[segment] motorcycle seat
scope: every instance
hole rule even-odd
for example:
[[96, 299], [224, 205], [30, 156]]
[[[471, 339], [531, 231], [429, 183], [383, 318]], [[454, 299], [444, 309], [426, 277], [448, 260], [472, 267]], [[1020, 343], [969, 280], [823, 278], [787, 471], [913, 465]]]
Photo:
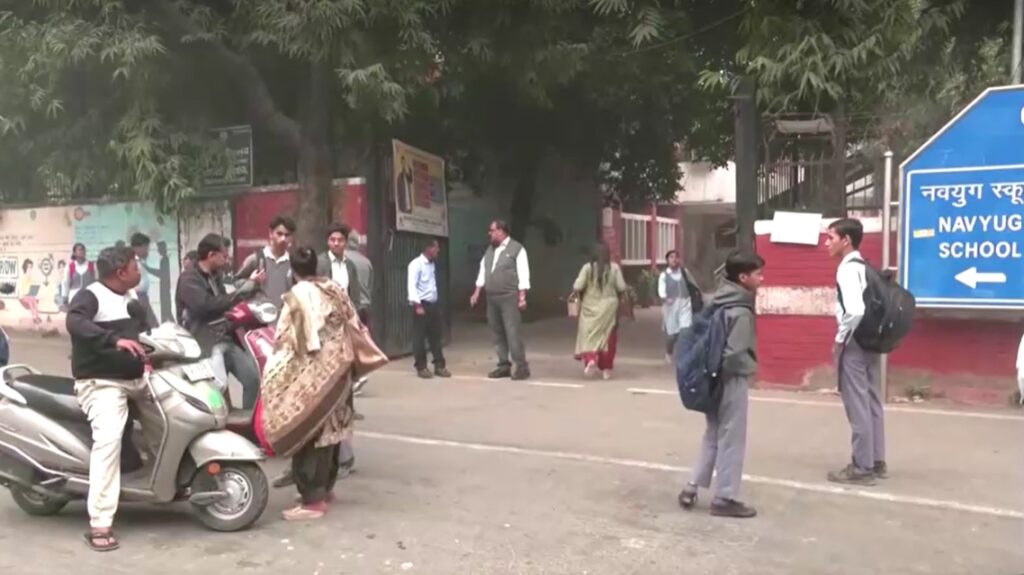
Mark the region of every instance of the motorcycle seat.
[[27, 374], [15, 378], [10, 385], [24, 397], [30, 408], [54, 419], [77, 423], [88, 423], [88, 419], [78, 402], [74, 389], [75, 379], [41, 374]]

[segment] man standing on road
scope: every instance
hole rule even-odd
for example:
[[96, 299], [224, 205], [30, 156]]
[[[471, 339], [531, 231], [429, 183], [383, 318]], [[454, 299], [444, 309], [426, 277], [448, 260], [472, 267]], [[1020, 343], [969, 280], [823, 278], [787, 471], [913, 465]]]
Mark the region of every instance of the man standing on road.
[[[525, 248], [510, 237], [507, 224], [501, 220], [494, 220], [488, 230], [490, 244], [481, 262], [475, 290], [470, 301], [472, 308], [477, 305], [482, 290], [486, 290], [488, 323], [494, 334], [498, 363], [497, 369], [491, 372], [488, 377], [494, 379], [510, 377], [514, 380], [525, 380], [531, 377], [520, 333], [521, 323], [521, 312], [527, 308], [526, 294], [530, 287], [529, 263]], [[514, 362], [515, 371], [511, 370]]]
[[[359, 276], [359, 270], [355, 262], [350, 256], [351, 252], [348, 248], [348, 243], [351, 229], [348, 225], [341, 223], [335, 223], [327, 230], [327, 242], [328, 250], [318, 257], [317, 274], [321, 277], [330, 278], [347, 292], [354, 307], [358, 307], [356, 303], [362, 299], [362, 283]], [[362, 377], [353, 386], [353, 395], [359, 394], [367, 382], [367, 378]]]
[[296, 223], [289, 217], [280, 215], [270, 220], [268, 245], [261, 250], [249, 255], [244, 261], [237, 275], [238, 278], [249, 278], [255, 271], [266, 271], [266, 278], [261, 287], [263, 292], [272, 303], [279, 307], [282, 305], [282, 296], [292, 288], [292, 274], [289, 259], [289, 251], [296, 228]]
[[852, 431], [852, 462], [843, 469], [828, 474], [828, 481], [863, 486], [875, 485], [877, 478], [887, 478], [887, 467], [885, 459], [884, 417], [879, 378], [880, 362], [879, 354], [862, 350], [853, 336], [865, 313], [864, 293], [867, 286], [866, 265], [858, 249], [863, 237], [863, 225], [857, 219], [840, 219], [829, 225], [826, 246], [831, 257], [840, 260], [836, 275], [838, 289], [836, 311], [838, 329], [833, 345], [833, 353], [838, 372], [840, 393]]
[[86, 534], [86, 543], [95, 551], [110, 551], [120, 547], [112, 528], [120, 497], [122, 437], [128, 420], [128, 401], [133, 400], [151, 453], [156, 453], [163, 425], [161, 416], [143, 379], [145, 351], [137, 339], [145, 328], [139, 303], [129, 294], [139, 283], [142, 274], [136, 254], [131, 249], [123, 247], [102, 249], [96, 262], [99, 281], [78, 292], [69, 307], [66, 323], [72, 346], [72, 368], [78, 400], [90, 423], [93, 443], [90, 456], [88, 506], [91, 530]]
[[[452, 377], [447, 369], [442, 347], [442, 319], [439, 307], [435, 264], [440, 246], [435, 238], [426, 241], [422, 254], [410, 262], [407, 269], [407, 285], [408, 299], [413, 311], [413, 345], [415, 361], [415, 368], [419, 377], [423, 379], [430, 379], [435, 376], [445, 378]], [[433, 359], [434, 371], [427, 370], [427, 347], [428, 343]]]
[[370, 314], [373, 283], [373, 265], [369, 258], [359, 251], [360, 237], [357, 232], [353, 231], [349, 234], [349, 239], [346, 249], [346, 258], [351, 261], [355, 266], [360, 286], [358, 301], [353, 301], [358, 313], [361, 322], [369, 328], [370, 324]]

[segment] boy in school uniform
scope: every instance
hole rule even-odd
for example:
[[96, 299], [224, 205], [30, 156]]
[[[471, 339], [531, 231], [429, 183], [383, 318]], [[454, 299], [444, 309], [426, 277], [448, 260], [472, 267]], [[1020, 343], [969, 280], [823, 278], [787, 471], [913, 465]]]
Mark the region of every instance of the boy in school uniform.
[[745, 456], [749, 387], [754, 380], [757, 370], [756, 344], [754, 327], [755, 319], [755, 293], [763, 281], [762, 270], [766, 262], [756, 254], [734, 253], [726, 261], [726, 278], [714, 295], [710, 304], [712, 308], [727, 306], [724, 312], [728, 332], [722, 359], [721, 375], [722, 395], [717, 411], [706, 415], [706, 428], [697, 462], [693, 469], [692, 478], [679, 495], [678, 499], [683, 508], [690, 509], [697, 501], [698, 488], [710, 489], [713, 474], [716, 478], [716, 491], [710, 507], [710, 515], [722, 517], [749, 518], [756, 517], [756, 510], [738, 500]]
[[836, 273], [837, 289], [836, 315], [838, 327], [833, 346], [833, 353], [838, 371], [838, 384], [842, 400], [852, 431], [852, 461], [844, 469], [828, 473], [828, 481], [849, 485], [874, 486], [877, 478], [887, 478], [887, 466], [885, 460], [884, 415], [880, 384], [880, 354], [861, 349], [853, 336], [865, 313], [864, 295], [867, 285], [866, 265], [859, 251], [863, 235], [863, 226], [859, 220], [846, 218], [830, 223], [826, 244], [830, 256], [840, 261]]

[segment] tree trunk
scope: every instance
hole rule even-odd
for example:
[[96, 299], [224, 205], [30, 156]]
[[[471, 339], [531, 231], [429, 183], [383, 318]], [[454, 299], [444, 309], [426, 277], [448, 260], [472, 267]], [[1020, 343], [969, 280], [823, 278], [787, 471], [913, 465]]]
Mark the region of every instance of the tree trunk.
[[537, 181], [541, 160], [541, 153], [525, 152], [515, 166], [513, 195], [510, 207], [510, 235], [520, 242], [525, 241], [532, 215], [534, 198], [537, 185]]
[[[323, 249], [325, 231], [328, 224], [328, 216], [333, 213], [332, 202], [333, 159], [330, 138], [330, 108], [329, 104], [331, 92], [330, 69], [327, 61], [312, 61], [310, 67], [305, 99], [306, 103], [302, 119], [302, 139], [298, 154], [298, 176], [300, 189], [296, 217], [298, 228], [295, 240], [319, 251]], [[340, 205], [344, 205], [342, 197]]]

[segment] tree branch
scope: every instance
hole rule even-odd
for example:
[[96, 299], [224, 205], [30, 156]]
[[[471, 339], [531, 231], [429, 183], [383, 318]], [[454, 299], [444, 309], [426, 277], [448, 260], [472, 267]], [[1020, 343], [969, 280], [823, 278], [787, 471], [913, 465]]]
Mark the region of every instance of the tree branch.
[[[257, 69], [246, 57], [232, 50], [219, 39], [210, 39], [205, 42], [215, 57], [221, 62], [224, 72], [234, 77], [238, 82], [244, 100], [254, 120], [281, 138], [297, 155], [301, 149], [302, 133], [300, 123], [279, 111], [265, 82]], [[204, 32], [167, 0], [150, 0], [145, 3], [146, 11], [170, 32], [179, 38], [190, 35], [197, 36]]]

